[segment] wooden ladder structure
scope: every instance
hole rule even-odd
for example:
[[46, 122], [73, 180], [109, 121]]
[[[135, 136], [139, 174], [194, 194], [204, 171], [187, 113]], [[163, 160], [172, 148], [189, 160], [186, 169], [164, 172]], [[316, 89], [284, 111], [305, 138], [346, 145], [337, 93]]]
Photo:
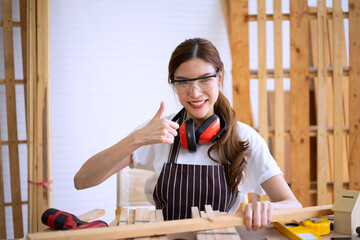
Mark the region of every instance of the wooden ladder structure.
[[[249, 93], [249, 83], [251, 79], [258, 79], [259, 105], [259, 132], [267, 142], [271, 137], [274, 145], [273, 154], [283, 172], [295, 195], [304, 206], [327, 203], [328, 181], [334, 176], [333, 193], [344, 187], [344, 182], [349, 180], [348, 188], [354, 190], [360, 190], [360, 175], [356, 172], [360, 167], [360, 129], [359, 125], [360, 115], [359, 107], [360, 99], [360, 61], [358, 57], [360, 53], [360, 32], [357, 24], [360, 20], [360, 2], [355, 0], [349, 0], [349, 12], [343, 13], [341, 7], [341, 1], [334, 1], [333, 10], [326, 13], [325, 0], [319, 2], [320, 8], [315, 12], [310, 12], [306, 1], [290, 1], [290, 13], [281, 13], [281, 0], [273, 0], [273, 14], [265, 13], [265, 0], [257, 0], [258, 14], [248, 15], [248, 0], [222, 0], [224, 16], [230, 42], [232, 58], [233, 92], [233, 106], [239, 120], [249, 124], [253, 124]], [[249, 21], [256, 21], [258, 29], [258, 69], [249, 70]], [[274, 69], [266, 69], [266, 21], [272, 21], [274, 25]], [[290, 21], [290, 69], [284, 69], [282, 61], [282, 21]], [[309, 39], [313, 39], [313, 30], [310, 34], [310, 24], [312, 20], [317, 20], [316, 32], [321, 38], [318, 45], [319, 57], [317, 67], [310, 68], [310, 51], [314, 41], [310, 46]], [[349, 19], [349, 71], [343, 69], [343, 49], [342, 38], [344, 33], [342, 25], [344, 17]], [[313, 106], [310, 100], [310, 78], [316, 78], [318, 83], [316, 87], [317, 109], [317, 126], [310, 125], [310, 110]], [[333, 83], [333, 127], [328, 129], [327, 95], [326, 78], [332, 75]], [[332, 20], [333, 24], [331, 28], [332, 41], [329, 46], [333, 57], [332, 71], [328, 71], [324, 54], [326, 42], [329, 41], [325, 31], [326, 19]], [[316, 170], [316, 190], [311, 189], [311, 171], [314, 167], [311, 158], [310, 137], [317, 137], [317, 154], [315, 164]], [[275, 81], [274, 104], [270, 108], [266, 85], [266, 80], [272, 77]], [[281, 84], [284, 78], [290, 78], [291, 84], [289, 102]], [[288, 112], [290, 117], [288, 129], [285, 119], [284, 105], [290, 102], [290, 108]], [[269, 110], [274, 110], [273, 129], [269, 124]], [[343, 80], [348, 76], [348, 87], [344, 86], [344, 92], [348, 88], [348, 94], [343, 93]], [[285, 161], [287, 153], [285, 148], [290, 149], [290, 161]], [[332, 147], [328, 147], [329, 138], [334, 138]], [[315, 190], [316, 198], [315, 204], [312, 197]], [[329, 166], [333, 166], [331, 174], [328, 170]], [[347, 155], [347, 161], [342, 159]], [[289, 137], [290, 147], [287, 142]]]
[[[49, 87], [49, 4], [49, 0], [20, 0], [20, 21], [13, 21], [13, 0], [2, 0], [3, 19], [0, 24], [3, 28], [3, 33], [5, 60], [5, 79], [0, 79], [0, 85], [5, 85], [6, 97], [6, 113], [1, 112], [0, 117], [6, 115], [7, 123], [7, 140], [0, 138], [0, 238], [7, 238], [5, 209], [11, 206], [14, 238], [24, 238], [24, 220], [23, 206], [27, 204], [28, 216], [28, 232], [35, 232], [45, 228], [41, 223], [41, 214], [51, 206], [52, 199], [50, 190], [51, 180], [50, 121], [49, 100], [50, 94]], [[15, 79], [15, 70], [14, 47], [14, 28], [20, 28], [23, 79]], [[27, 139], [18, 139], [17, 98], [24, 98], [25, 102], [26, 130]], [[5, 202], [4, 179], [4, 172], [9, 169], [4, 169], [4, 160], [2, 154], [5, 145], [9, 151], [9, 166], [11, 189], [11, 202]], [[27, 163], [19, 160], [19, 144], [27, 144]], [[28, 166], [27, 176], [21, 176], [20, 168], [23, 164]], [[15, 85], [23, 85], [23, 96], [19, 96]], [[27, 198], [21, 195], [21, 189], [27, 187], [28, 191]], [[21, 178], [25, 178], [26, 183], [20, 182]]]

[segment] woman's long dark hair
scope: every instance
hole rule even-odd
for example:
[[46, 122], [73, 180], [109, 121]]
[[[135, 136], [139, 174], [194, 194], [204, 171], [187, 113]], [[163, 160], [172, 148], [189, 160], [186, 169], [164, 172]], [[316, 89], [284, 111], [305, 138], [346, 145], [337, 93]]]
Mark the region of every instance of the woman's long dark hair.
[[[228, 131], [213, 145], [208, 149], [208, 155], [212, 160], [216, 161], [211, 155], [211, 151], [217, 150], [219, 156], [222, 164], [229, 167], [229, 182], [234, 193], [237, 192], [237, 188], [242, 179], [242, 173], [246, 167], [245, 155], [248, 150], [248, 142], [240, 140], [237, 131], [237, 121], [235, 113], [226, 97], [219, 90], [219, 95], [214, 107], [214, 112], [221, 112], [228, 124]], [[208, 40], [201, 38], [194, 38], [186, 40], [176, 47], [169, 62], [168, 71], [168, 79], [173, 78], [174, 73], [181, 64], [193, 58], [198, 58], [213, 65], [215, 69], [223, 69], [224, 65], [215, 46]], [[221, 83], [223, 83], [223, 79], [221, 79]]]

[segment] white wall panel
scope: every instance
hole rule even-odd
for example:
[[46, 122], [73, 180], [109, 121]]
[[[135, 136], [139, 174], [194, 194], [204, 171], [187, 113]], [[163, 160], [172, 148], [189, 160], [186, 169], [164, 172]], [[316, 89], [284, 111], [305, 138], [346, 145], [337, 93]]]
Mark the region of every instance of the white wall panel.
[[73, 176], [85, 161], [94, 154], [119, 141], [138, 125], [152, 117], [158, 109], [161, 100], [165, 101], [166, 108], [165, 115], [179, 110], [180, 106], [171, 88], [167, 83], [167, 66], [171, 53], [178, 44], [188, 38], [203, 37], [212, 41], [218, 49], [224, 62], [227, 73], [226, 85], [224, 91], [231, 101], [231, 59], [226, 30], [221, 7], [221, 1], [215, 0], [192, 1], [188, 0], [176, 1], [161, 0], [157, 1], [77, 0], [63, 0], [61, 1], [51, 1], [51, 60], [52, 126], [53, 188], [54, 207], [77, 214], [96, 208], [104, 208], [107, 214], [102, 219], [109, 222], [113, 219], [116, 206], [116, 177], [114, 176], [98, 186], [89, 189], [78, 191], [73, 187]]

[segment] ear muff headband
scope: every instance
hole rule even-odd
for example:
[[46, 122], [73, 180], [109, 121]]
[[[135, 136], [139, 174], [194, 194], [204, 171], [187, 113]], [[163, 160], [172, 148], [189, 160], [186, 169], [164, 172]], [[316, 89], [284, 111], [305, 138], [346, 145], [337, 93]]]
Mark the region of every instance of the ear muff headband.
[[193, 119], [187, 119], [183, 122], [178, 120], [184, 117], [186, 111], [184, 107], [180, 112], [175, 115], [172, 120], [180, 123], [181, 125], [179, 129], [179, 136], [181, 145], [185, 148], [189, 150], [189, 152], [195, 152], [197, 149], [196, 143], [205, 144], [212, 142], [213, 143], [217, 141], [228, 129], [228, 124], [223, 116], [220, 112], [211, 116], [195, 131], [195, 128]]

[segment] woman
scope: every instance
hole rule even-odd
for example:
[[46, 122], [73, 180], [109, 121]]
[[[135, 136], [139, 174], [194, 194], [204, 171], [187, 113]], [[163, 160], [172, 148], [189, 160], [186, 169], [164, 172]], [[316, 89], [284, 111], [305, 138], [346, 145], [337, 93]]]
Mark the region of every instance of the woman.
[[217, 50], [212, 43], [205, 39], [196, 38], [186, 40], [174, 50], [169, 63], [169, 82], [176, 93], [180, 102], [184, 108], [178, 113], [162, 118], [165, 107], [163, 101], [154, 117], [148, 122], [140, 127], [116, 144], [90, 158], [82, 167], [74, 178], [75, 188], [80, 189], [87, 188], [101, 183], [112, 175], [128, 165], [138, 168], [154, 171], [154, 175], [147, 180], [145, 190], [148, 200], [158, 208], [163, 210], [164, 218], [168, 220], [175, 219], [189, 218], [191, 206], [197, 206], [202, 211], [205, 205], [211, 205], [213, 209], [233, 213], [239, 208], [242, 198], [248, 193], [267, 194], [271, 200], [247, 204], [244, 211], [245, 223], [247, 229], [257, 230], [269, 224], [274, 209], [297, 208], [302, 207], [291, 191], [284, 179], [281, 171], [270, 154], [265, 142], [254, 129], [236, 120], [235, 114], [228, 101], [220, 90], [224, 77], [224, 67]]

